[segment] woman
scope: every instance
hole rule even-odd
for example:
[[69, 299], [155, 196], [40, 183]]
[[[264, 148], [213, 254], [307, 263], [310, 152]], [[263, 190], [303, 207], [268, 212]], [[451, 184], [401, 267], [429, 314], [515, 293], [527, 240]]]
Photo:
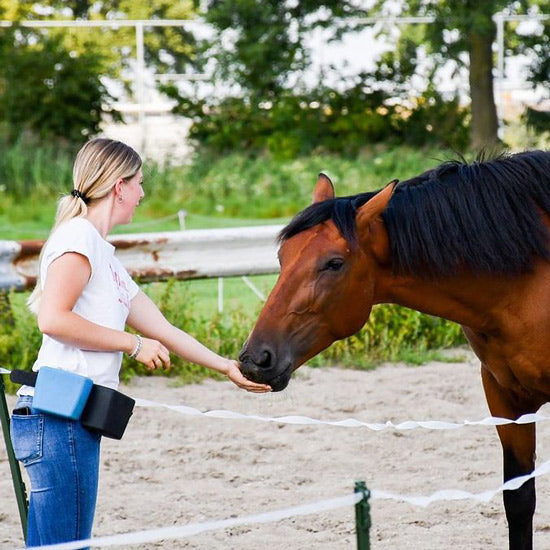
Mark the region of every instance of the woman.
[[[60, 201], [53, 230], [41, 253], [37, 285], [29, 300], [29, 306], [36, 314], [43, 340], [33, 371], [45, 365], [77, 373], [92, 379], [94, 383], [116, 389], [123, 352], [153, 369], [170, 367], [169, 350], [185, 359], [224, 374], [239, 387], [252, 392], [270, 392], [270, 386], [254, 383], [243, 377], [236, 361], [224, 358], [211, 351], [189, 335], [169, 323], [150, 299], [140, 290], [114, 255], [114, 247], [105, 239], [113, 227], [131, 222], [135, 209], [143, 197], [141, 159], [133, 149], [120, 142], [107, 139], [94, 139], [84, 145], [77, 155], [73, 170], [74, 190]], [[27, 545], [35, 546], [90, 538], [97, 495], [100, 437], [84, 428], [79, 422], [40, 413], [32, 408], [33, 388], [24, 385], [18, 392], [19, 397], [12, 418], [12, 439], [17, 458], [24, 464], [31, 482]], [[124, 331], [126, 323], [144, 336]]]

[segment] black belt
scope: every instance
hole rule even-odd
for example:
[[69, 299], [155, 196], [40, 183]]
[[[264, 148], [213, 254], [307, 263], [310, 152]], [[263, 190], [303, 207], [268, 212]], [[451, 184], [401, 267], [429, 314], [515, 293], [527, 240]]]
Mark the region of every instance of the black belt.
[[35, 386], [38, 374], [34, 372], [19, 370], [12, 370], [9, 377], [11, 381], [15, 383], [33, 387]]
[[[94, 432], [113, 439], [121, 439], [134, 409], [135, 400], [114, 389], [95, 384], [92, 388], [81, 416], [80, 421], [84, 427]], [[35, 387], [38, 373], [20, 370], [13, 370], [10, 374], [10, 380], [15, 383]]]

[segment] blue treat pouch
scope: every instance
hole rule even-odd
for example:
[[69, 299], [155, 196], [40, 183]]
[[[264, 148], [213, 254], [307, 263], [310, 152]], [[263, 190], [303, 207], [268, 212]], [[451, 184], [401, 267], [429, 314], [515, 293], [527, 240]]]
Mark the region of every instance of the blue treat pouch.
[[93, 381], [81, 375], [59, 369], [43, 366], [38, 373], [32, 407], [42, 412], [75, 420], [79, 420], [93, 386]]

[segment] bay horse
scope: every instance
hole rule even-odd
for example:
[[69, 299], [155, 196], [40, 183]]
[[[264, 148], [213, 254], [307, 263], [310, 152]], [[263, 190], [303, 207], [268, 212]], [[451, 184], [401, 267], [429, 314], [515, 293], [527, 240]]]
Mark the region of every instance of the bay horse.
[[[405, 182], [393, 181], [379, 191], [335, 198], [332, 181], [321, 173], [313, 191], [313, 203], [294, 218], [280, 233], [280, 274], [240, 355], [242, 373], [253, 381], [270, 384], [275, 392], [285, 388], [294, 370], [335, 341], [355, 334], [367, 320], [373, 304], [394, 303], [459, 323], [480, 362], [482, 381], [491, 415], [512, 419], [538, 410], [550, 397], [550, 152], [532, 151], [472, 162], [446, 162]], [[533, 472], [535, 459], [535, 424], [511, 424], [496, 426], [503, 450], [504, 481]], [[509, 530], [510, 550], [532, 550], [532, 520], [535, 508], [535, 483], [533, 478], [517, 490], [504, 492], [504, 504]]]

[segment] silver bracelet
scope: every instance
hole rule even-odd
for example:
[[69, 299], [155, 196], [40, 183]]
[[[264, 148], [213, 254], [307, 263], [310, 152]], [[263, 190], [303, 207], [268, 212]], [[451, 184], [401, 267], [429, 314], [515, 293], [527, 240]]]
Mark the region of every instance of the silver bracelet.
[[136, 345], [133, 351], [129, 355], [130, 358], [136, 358], [140, 351], [142, 347], [142, 342], [143, 344], [142, 338], [139, 334], [135, 334], [137, 340]]

